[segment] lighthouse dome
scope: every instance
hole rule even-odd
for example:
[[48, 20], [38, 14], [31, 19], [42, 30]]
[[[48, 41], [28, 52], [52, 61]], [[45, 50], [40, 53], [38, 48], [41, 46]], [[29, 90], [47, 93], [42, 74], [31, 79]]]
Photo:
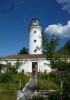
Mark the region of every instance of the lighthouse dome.
[[38, 18], [33, 18], [35, 19], [32, 19], [31, 23], [28, 28], [29, 31], [35, 27], [36, 28], [38, 28], [42, 30], [42, 26], [40, 25], [39, 20]]

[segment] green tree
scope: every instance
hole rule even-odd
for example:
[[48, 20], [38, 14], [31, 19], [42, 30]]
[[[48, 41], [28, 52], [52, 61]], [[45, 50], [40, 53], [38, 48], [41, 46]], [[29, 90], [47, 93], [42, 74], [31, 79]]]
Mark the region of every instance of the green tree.
[[18, 55], [19, 54], [28, 54], [28, 49], [24, 47], [19, 51]]
[[64, 55], [70, 56], [70, 40], [68, 40], [64, 45], [63, 47], [58, 50], [58, 53]]
[[[49, 41], [46, 35], [44, 35], [43, 38], [43, 43], [44, 51], [46, 51], [47, 56], [52, 59], [50, 59], [51, 63], [51, 67], [57, 69], [55, 73], [56, 74], [56, 78], [59, 79], [59, 82], [61, 86], [60, 91], [58, 93], [56, 92], [52, 94], [49, 95], [48, 100], [52, 100], [50, 99], [55, 100], [55, 99], [58, 100], [69, 100], [70, 98], [70, 94], [69, 96], [70, 91], [68, 90], [70, 90], [70, 86], [67, 84], [70, 84], [70, 63], [68, 63], [68, 56], [70, 53], [70, 40], [69, 40], [65, 43], [64, 47], [63, 47], [57, 52], [56, 53], [56, 49], [59, 44], [60, 43], [58, 43], [60, 38], [54, 35], [52, 36], [50, 40]], [[67, 88], [67, 92], [66, 90]]]
[[59, 42], [58, 42], [60, 38], [57, 36], [56, 36], [53, 34], [49, 40], [48, 38], [44, 33], [43, 35], [43, 44], [42, 42], [43, 46], [43, 51], [48, 54], [46, 55], [50, 58], [53, 58], [55, 55], [56, 49], [59, 44]]

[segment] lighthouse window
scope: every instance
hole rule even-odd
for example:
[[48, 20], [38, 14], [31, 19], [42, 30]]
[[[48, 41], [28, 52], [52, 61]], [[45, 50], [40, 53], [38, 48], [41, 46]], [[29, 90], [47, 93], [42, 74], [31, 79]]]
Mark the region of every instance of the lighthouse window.
[[38, 48], [40, 47], [36, 46], [37, 49], [40, 49]]
[[36, 40], [33, 41], [36, 42]]
[[37, 52], [36, 48], [34, 51], [35, 52]]
[[36, 33], [36, 31], [33, 32]]

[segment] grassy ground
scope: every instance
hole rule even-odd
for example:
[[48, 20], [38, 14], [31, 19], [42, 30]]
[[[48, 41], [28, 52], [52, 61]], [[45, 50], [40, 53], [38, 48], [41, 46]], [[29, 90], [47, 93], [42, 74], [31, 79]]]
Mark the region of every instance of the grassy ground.
[[15, 91], [3, 91], [1, 92], [0, 93], [0, 100], [16, 100], [16, 96], [17, 98], [16, 93]]
[[[17, 97], [16, 94], [17, 94], [17, 90], [20, 90], [20, 89], [24, 88], [25, 84], [29, 81], [29, 76], [23, 74], [12, 74], [12, 80], [11, 81], [9, 77], [5, 77], [5, 75], [3, 74], [3, 77], [2, 74], [0, 75], [0, 100], [16, 100], [16, 98]], [[20, 84], [20, 80], [21, 80], [21, 84]], [[10, 74], [11, 75], [11, 74]], [[6, 78], [6, 79], [5, 79]], [[21, 85], [21, 86], [20, 86]]]
[[[60, 72], [56, 71], [58, 72], [52, 72], [49, 74], [43, 73], [45, 74], [40, 73], [38, 77], [37, 88], [37, 90], [57, 90], [53, 92], [52, 92], [47, 95], [47, 99], [41, 99], [44, 100], [70, 100], [70, 84], [69, 86], [70, 82], [70, 72], [69, 71], [67, 72], [65, 71], [64, 73]], [[42, 100], [36, 96], [36, 98], [31, 99], [33, 100]]]
[[60, 88], [60, 80], [57, 78], [56, 77], [53, 73], [53, 75], [51, 74], [40, 74], [38, 77], [37, 85], [37, 89], [40, 90], [59, 90]]

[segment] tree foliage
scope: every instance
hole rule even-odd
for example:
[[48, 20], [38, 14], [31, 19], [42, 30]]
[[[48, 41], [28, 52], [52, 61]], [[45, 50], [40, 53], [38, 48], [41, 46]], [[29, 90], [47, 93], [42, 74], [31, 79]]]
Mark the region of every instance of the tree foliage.
[[59, 53], [63, 55], [69, 55], [70, 57], [70, 40], [68, 40], [64, 45], [63, 47], [58, 50], [58, 54]]
[[19, 52], [18, 54], [28, 54], [28, 49], [25, 47], [23, 47]]
[[44, 33], [43, 36], [43, 44], [42, 42], [43, 46], [43, 51], [48, 54], [46, 55], [51, 58], [53, 58], [54, 55], [57, 47], [59, 44], [59, 42], [58, 42], [60, 38], [57, 36], [56, 36], [53, 34], [49, 40], [48, 38]]

